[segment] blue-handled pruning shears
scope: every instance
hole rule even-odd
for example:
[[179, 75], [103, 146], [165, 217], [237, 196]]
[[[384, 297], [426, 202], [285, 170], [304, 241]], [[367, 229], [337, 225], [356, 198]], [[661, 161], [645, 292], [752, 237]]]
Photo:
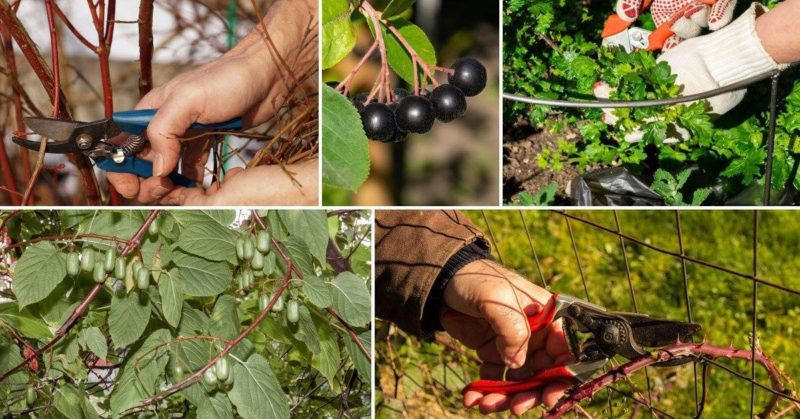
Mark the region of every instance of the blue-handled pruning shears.
[[[114, 112], [110, 118], [90, 122], [68, 121], [55, 119], [30, 117], [25, 119], [28, 127], [47, 140], [45, 151], [49, 153], [83, 153], [94, 161], [97, 167], [109, 172], [128, 173], [145, 178], [153, 176], [152, 163], [134, 156], [142, 149], [146, 129], [156, 112], [155, 109]], [[225, 122], [212, 124], [193, 124], [189, 129], [196, 131], [221, 131], [242, 129], [242, 121], [240, 117]], [[180, 174], [176, 170], [167, 177], [177, 186], [194, 187], [196, 182]], [[12, 140], [17, 144], [30, 149], [39, 150], [41, 142], [13, 136]], [[108, 141], [123, 133], [128, 134], [127, 140], [121, 145], [112, 144]]]

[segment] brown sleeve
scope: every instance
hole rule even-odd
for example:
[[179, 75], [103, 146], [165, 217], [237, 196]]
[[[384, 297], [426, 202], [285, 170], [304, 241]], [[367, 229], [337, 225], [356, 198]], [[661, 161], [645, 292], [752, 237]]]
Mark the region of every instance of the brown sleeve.
[[434, 282], [445, 264], [452, 256], [465, 246], [478, 240], [483, 240], [483, 234], [473, 225], [465, 214], [454, 210], [377, 210], [376, 215], [376, 316], [394, 322], [403, 330], [416, 335], [422, 335], [422, 325], [423, 309]]

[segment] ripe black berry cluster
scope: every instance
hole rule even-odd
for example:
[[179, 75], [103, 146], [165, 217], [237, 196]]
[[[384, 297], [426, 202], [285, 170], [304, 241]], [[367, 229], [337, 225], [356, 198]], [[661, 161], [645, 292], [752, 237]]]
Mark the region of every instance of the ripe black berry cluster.
[[389, 104], [374, 102], [364, 105], [369, 94], [360, 93], [351, 100], [360, 114], [364, 130], [369, 139], [384, 142], [400, 142], [406, 139], [408, 133], [425, 133], [430, 131], [436, 119], [446, 123], [463, 116], [467, 109], [466, 97], [478, 95], [486, 86], [486, 71], [484, 66], [474, 58], [463, 58], [458, 60], [450, 67], [454, 73], [448, 76], [448, 84], [439, 85], [431, 91], [424, 91], [419, 95], [415, 95], [405, 89], [399, 88], [393, 91], [393, 101]]

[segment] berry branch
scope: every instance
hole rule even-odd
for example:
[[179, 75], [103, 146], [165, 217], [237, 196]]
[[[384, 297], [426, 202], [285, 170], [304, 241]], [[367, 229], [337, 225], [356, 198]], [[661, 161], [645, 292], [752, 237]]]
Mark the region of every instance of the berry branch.
[[[398, 26], [401, 20], [383, 17], [383, 11], [377, 10], [369, 2], [362, 2], [357, 9], [368, 21], [375, 40], [364, 55], [341, 82], [335, 83], [335, 89], [347, 97], [352, 91], [352, 84], [356, 75], [377, 49], [380, 56], [380, 72], [370, 91], [356, 94], [351, 101], [360, 115], [365, 133], [368, 139], [394, 143], [404, 141], [409, 133], [425, 133], [431, 130], [436, 119], [446, 123], [463, 116], [467, 107], [466, 97], [476, 95], [482, 91], [486, 84], [486, 70], [476, 59], [463, 58], [456, 61], [451, 68], [444, 68], [428, 62], [422, 57], [409, 39]], [[397, 63], [388, 55], [387, 36], [399, 43], [411, 62], [411, 73], [403, 76], [411, 79], [410, 91], [402, 88], [392, 89], [390, 81], [390, 65], [397, 71]], [[435, 77], [436, 71], [448, 74], [448, 84], [442, 84]], [[422, 35], [424, 42], [429, 43], [421, 29], [408, 22], [407, 27]], [[429, 84], [434, 87], [430, 92], [426, 88]]]
[[[39, 356], [53, 347], [66, 336], [69, 331], [76, 325], [94, 299], [99, 293], [109, 274], [105, 274], [103, 281], [96, 283], [90, 291], [73, 311], [69, 317], [55, 332], [52, 339], [42, 347], [25, 355], [25, 359], [16, 366], [0, 374], [0, 382], [16, 372], [30, 361], [39, 357]], [[138, 247], [141, 239], [160, 212], [159, 210], [153, 210], [134, 234], [122, 250], [119, 255], [124, 257]]]
[[789, 399], [796, 408], [800, 408], [800, 402], [794, 396], [794, 389], [788, 390], [784, 384], [784, 380], [790, 381], [786, 375], [779, 369], [771, 359], [762, 352], [760, 348], [756, 348], [755, 356], [751, 350], [718, 347], [703, 343], [678, 343], [664, 348], [652, 354], [638, 358], [611, 370], [596, 378], [582, 384], [561, 400], [555, 408], [543, 414], [542, 418], [553, 418], [558, 417], [577, 407], [580, 402], [591, 398], [598, 392], [616, 382], [627, 379], [633, 373], [648, 366], [673, 360], [687, 358], [694, 358], [699, 362], [720, 358], [739, 359], [755, 362], [762, 366], [767, 373], [772, 388], [756, 384], [771, 391], [774, 395], [758, 417], [767, 417], [775, 408], [780, 398]]

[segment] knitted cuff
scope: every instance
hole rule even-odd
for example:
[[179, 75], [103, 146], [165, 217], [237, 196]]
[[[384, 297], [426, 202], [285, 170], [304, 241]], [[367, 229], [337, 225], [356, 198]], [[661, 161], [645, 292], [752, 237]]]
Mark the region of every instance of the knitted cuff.
[[743, 14], [732, 23], [716, 32], [697, 38], [698, 47], [704, 57], [709, 72], [720, 86], [726, 86], [766, 72], [772, 70], [786, 68], [788, 65], [779, 65], [771, 58], [764, 48], [755, 30], [755, 19], [768, 11], [760, 3], [753, 3]]
[[439, 317], [439, 314], [444, 303], [444, 291], [449, 282], [461, 268], [474, 261], [481, 260], [494, 260], [485, 242], [481, 241], [477, 241], [464, 247], [451, 257], [446, 263], [440, 272], [435, 281], [431, 290], [423, 311], [422, 326], [423, 335], [428, 335], [436, 331], [443, 330]]

